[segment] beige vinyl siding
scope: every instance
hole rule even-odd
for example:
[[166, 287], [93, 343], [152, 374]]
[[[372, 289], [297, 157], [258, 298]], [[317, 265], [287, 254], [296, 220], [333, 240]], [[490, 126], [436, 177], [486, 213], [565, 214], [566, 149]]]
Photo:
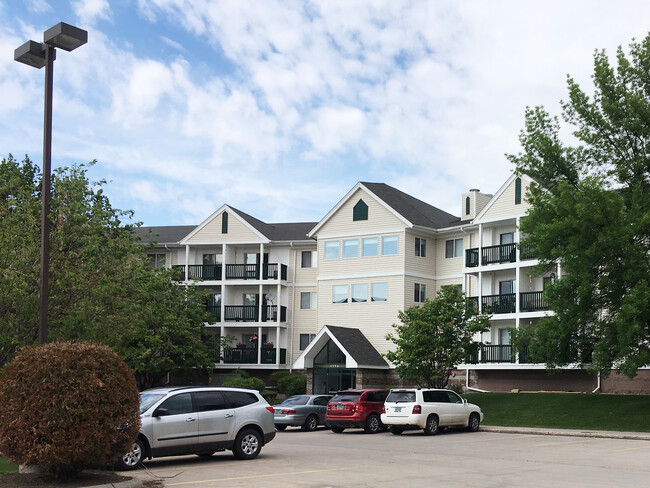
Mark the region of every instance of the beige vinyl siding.
[[[460, 275], [462, 272], [465, 260], [464, 251], [468, 248], [469, 236], [461, 233], [454, 235], [448, 235], [437, 240], [436, 245], [436, 250], [435, 259], [437, 263], [436, 268], [436, 275], [439, 276]], [[463, 252], [460, 256], [451, 258], [446, 258], [446, 240], [463, 239]]]
[[[349, 280], [330, 280], [320, 281], [318, 285], [318, 330], [326, 325], [354, 328], [358, 328], [380, 353], [388, 352], [389, 343], [385, 338], [386, 334], [393, 332], [392, 324], [398, 322], [398, 312], [403, 309], [404, 297], [403, 278], [399, 276], [378, 277]], [[360, 303], [350, 303], [350, 293], [348, 297], [348, 303], [332, 304], [332, 285], [347, 285], [350, 291], [352, 284], [368, 284], [368, 301]], [[387, 283], [388, 287], [387, 302], [370, 302], [370, 283]]]
[[463, 278], [455, 278], [453, 279], [449, 279], [439, 280], [436, 282], [436, 286], [435, 293], [437, 294], [442, 288], [442, 287], [450, 285], [462, 285], [463, 283]]
[[[371, 233], [389, 231], [397, 229], [403, 229], [405, 226], [404, 222], [366, 192], [361, 189], [359, 189], [330, 217], [318, 231], [318, 238], [326, 238], [329, 236], [336, 236]], [[368, 207], [368, 220], [353, 221], [353, 208], [358, 202], [361, 198]]]
[[404, 309], [421, 305], [421, 302], [414, 302], [414, 287], [415, 283], [424, 284], [426, 285], [426, 294], [425, 298], [431, 300], [435, 299], [436, 287], [436, 280], [410, 276], [406, 276], [404, 282]]
[[[318, 242], [318, 251], [319, 277], [365, 275], [370, 273], [387, 272], [396, 272], [403, 273], [404, 265], [404, 254], [405, 250], [404, 239], [404, 233], [388, 233], [386, 234], [378, 234], [366, 235], [358, 237], [349, 237], [338, 239], [328, 239]], [[382, 236], [394, 236], [398, 237], [398, 253], [395, 255], [382, 255]], [[362, 247], [364, 238], [377, 238], [378, 246], [378, 251], [377, 256], [362, 256]], [[332, 260], [325, 260], [324, 255], [324, 242], [339, 241], [339, 258]], [[358, 256], [355, 258], [343, 258], [343, 240], [358, 240]]]
[[214, 218], [198, 231], [187, 243], [215, 242], [251, 242], [260, 241], [262, 238], [242, 221], [238, 218], [236, 214], [232, 212], [228, 212], [228, 232], [222, 235], [222, 213], [217, 214]]
[[[405, 239], [406, 243], [404, 252], [405, 254], [405, 265], [406, 273], [415, 273], [434, 276], [436, 275], [436, 254], [437, 244], [435, 238], [407, 232]], [[416, 256], [415, 253], [415, 237], [426, 240], [426, 257]]]
[[496, 220], [509, 217], [526, 214], [530, 207], [525, 197], [528, 187], [528, 183], [522, 178], [522, 203], [515, 206], [515, 180], [513, 180], [498, 198], [494, 201], [481, 220]]
[[301, 247], [295, 248], [291, 254], [289, 266], [290, 272], [287, 278], [291, 282], [293, 279], [293, 267], [295, 263], [295, 277], [296, 283], [316, 283], [318, 278], [319, 268], [319, 260], [317, 252], [313, 255], [312, 259], [317, 261], [316, 263], [316, 267], [308, 268], [302, 268], [302, 251], [317, 251], [317, 247], [315, 242], [314, 245], [309, 247]]
[[[287, 364], [293, 363], [302, 352], [300, 349], [300, 334], [317, 334], [319, 329], [317, 320], [318, 312], [318, 304], [314, 310], [304, 310], [300, 309], [300, 296], [301, 292], [317, 292], [317, 287], [314, 280], [314, 286], [299, 286], [295, 287], [295, 293], [294, 297], [295, 301], [293, 323], [294, 336], [293, 340], [292, 361], [289, 361], [289, 354], [287, 357]], [[288, 354], [291, 347], [291, 339], [289, 337], [287, 348]], [[317, 300], [318, 302], [318, 293]]]

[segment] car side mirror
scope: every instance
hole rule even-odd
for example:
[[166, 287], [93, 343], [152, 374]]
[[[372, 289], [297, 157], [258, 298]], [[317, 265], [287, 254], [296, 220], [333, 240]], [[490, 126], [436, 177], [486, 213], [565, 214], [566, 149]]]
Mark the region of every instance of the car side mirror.
[[169, 410], [165, 408], [158, 408], [153, 412], [152, 417], [158, 417], [165, 416], [169, 415]]
[[463, 398], [462, 401], [463, 399], [463, 404], [467, 404], [468, 403], [467, 399]]

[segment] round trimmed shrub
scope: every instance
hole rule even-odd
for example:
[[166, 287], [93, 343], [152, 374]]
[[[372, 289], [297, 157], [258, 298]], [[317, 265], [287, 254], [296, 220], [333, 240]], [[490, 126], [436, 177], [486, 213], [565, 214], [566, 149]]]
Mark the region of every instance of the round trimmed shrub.
[[115, 462], [119, 456], [128, 451], [137, 437], [140, 426], [139, 405], [139, 394], [133, 372], [119, 356], [106, 346], [79, 342], [56, 342], [48, 344], [23, 348], [10, 363], [0, 370], [0, 453], [12, 462], [23, 465], [37, 465], [56, 477], [71, 477], [88, 467], [100, 466]]

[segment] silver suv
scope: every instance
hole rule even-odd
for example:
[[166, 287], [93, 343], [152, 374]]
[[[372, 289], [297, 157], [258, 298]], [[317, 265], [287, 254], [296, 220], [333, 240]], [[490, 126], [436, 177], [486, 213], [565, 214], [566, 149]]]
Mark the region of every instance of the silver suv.
[[238, 459], [251, 459], [256, 457], [263, 446], [276, 436], [273, 409], [257, 390], [223, 387], [175, 387], [149, 389], [140, 393], [141, 430], [131, 450], [118, 461], [118, 469], [127, 470], [135, 469], [143, 460], [155, 457], [191, 454], [208, 457], [218, 451], [230, 449]]
[[471, 431], [478, 431], [480, 423], [483, 419], [483, 413], [477, 405], [471, 404], [451, 390], [441, 389], [408, 388], [392, 390], [386, 399], [380, 421], [389, 426], [391, 432], [396, 435], [400, 434], [406, 429], [422, 428], [425, 434], [432, 435], [437, 433], [440, 427], [464, 427]]

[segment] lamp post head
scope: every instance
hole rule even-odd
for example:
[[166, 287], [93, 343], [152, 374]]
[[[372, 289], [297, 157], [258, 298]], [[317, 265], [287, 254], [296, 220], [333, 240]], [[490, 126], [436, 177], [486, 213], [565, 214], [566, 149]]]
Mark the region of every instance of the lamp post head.
[[64, 50], [69, 52], [86, 43], [87, 43], [87, 31], [65, 23], [61, 22], [60, 23], [50, 28], [44, 32], [44, 42], [50, 45]]
[[39, 69], [45, 66], [45, 53], [43, 44], [30, 40], [14, 50], [14, 60]]

